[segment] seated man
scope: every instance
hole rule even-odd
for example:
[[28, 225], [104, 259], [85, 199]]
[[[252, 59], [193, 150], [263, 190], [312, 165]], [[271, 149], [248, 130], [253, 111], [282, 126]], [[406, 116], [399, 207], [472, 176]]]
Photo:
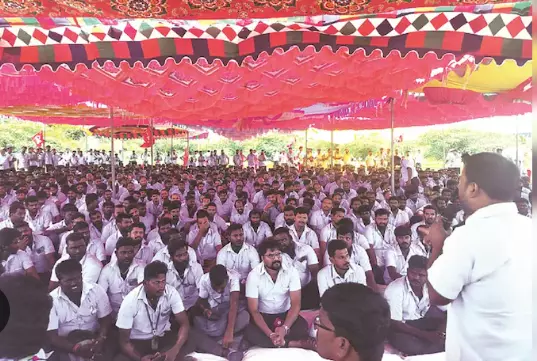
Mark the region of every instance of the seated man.
[[143, 273], [144, 265], [134, 259], [135, 244], [133, 239], [121, 236], [116, 244], [115, 258], [103, 268], [99, 277], [98, 283], [108, 295], [114, 313], [116, 316], [123, 300], [129, 292], [140, 284], [143, 280]]
[[309, 339], [307, 322], [299, 315], [301, 303], [301, 288], [300, 279], [297, 269], [289, 268], [282, 264], [282, 256], [279, 243], [274, 238], [269, 238], [259, 245], [258, 251], [262, 259], [262, 263], [252, 270], [248, 277], [246, 287], [246, 296], [251, 317], [251, 321], [245, 333], [245, 340], [252, 345], [266, 348], [281, 347], [298, 347], [305, 348], [312, 347]]
[[228, 270], [232, 270], [239, 274], [242, 289], [245, 283], [249, 273], [254, 268], [260, 263], [259, 256], [256, 249], [252, 246], [246, 243], [245, 243], [243, 227], [239, 224], [231, 224], [228, 229], [230, 242], [220, 250], [217, 256], [217, 264], [225, 266]]
[[415, 254], [409, 259], [407, 275], [392, 282], [386, 289], [384, 295], [390, 307], [392, 323], [390, 327], [389, 340], [393, 347], [408, 355], [418, 355], [436, 353], [444, 351], [446, 318], [438, 308], [430, 306], [427, 284], [427, 258]]
[[321, 257], [320, 251], [320, 247], [317, 235], [314, 230], [308, 227], [308, 210], [303, 207], [299, 207], [295, 209], [295, 221], [293, 225], [289, 227], [290, 233], [293, 239], [296, 243], [300, 243], [308, 245], [314, 250], [316, 254], [318, 259]]
[[221, 238], [216, 228], [216, 226], [212, 227], [208, 217], [209, 217], [208, 213], [204, 210], [199, 210], [196, 215], [196, 225], [192, 227], [188, 235], [187, 242], [196, 251], [199, 260], [202, 265], [204, 272], [208, 272], [212, 266], [216, 265], [216, 257], [222, 246]]
[[384, 343], [387, 335], [390, 322], [390, 309], [385, 300], [379, 295], [363, 285], [352, 283], [338, 284], [326, 291], [321, 299], [321, 309], [318, 318], [313, 322], [316, 333], [317, 352], [323, 358], [335, 361], [382, 361], [384, 352]]
[[414, 242], [412, 242], [411, 235], [411, 229], [407, 226], [400, 226], [395, 229], [394, 233], [398, 244], [385, 251], [385, 259], [386, 271], [384, 277], [386, 284], [388, 284], [392, 281], [406, 275], [408, 264], [408, 260], [414, 255], [426, 256], [426, 252]]
[[269, 225], [265, 222], [261, 220], [261, 213], [255, 210], [250, 212], [249, 217], [249, 221], [244, 224], [243, 226], [245, 242], [253, 247], [257, 247], [261, 243], [267, 238], [272, 236], [272, 232]]
[[195, 317], [194, 322], [195, 327], [208, 336], [215, 338], [223, 338], [222, 345], [227, 350], [233, 342], [235, 334], [241, 331], [249, 325], [250, 318], [245, 306], [239, 304], [240, 288], [239, 275], [233, 271], [229, 271], [222, 265], [217, 265], [211, 269], [209, 273], [203, 275], [199, 284], [199, 293], [198, 305], [204, 315]]
[[21, 234], [18, 230], [11, 228], [4, 228], [0, 230], [0, 275], [7, 274], [22, 274], [33, 277], [37, 279], [40, 279], [33, 262], [29, 255], [25, 251], [21, 250], [22, 246], [26, 247]]
[[319, 271], [319, 263], [316, 255], [313, 249], [308, 245], [294, 242], [290, 234], [289, 229], [284, 226], [275, 230], [273, 238], [279, 242], [282, 253], [282, 261], [285, 266], [289, 268], [295, 268], [299, 274], [302, 288], [301, 293], [301, 309], [318, 309], [320, 300], [319, 293], [317, 286], [316, 278]]
[[93, 256], [86, 254], [87, 250], [87, 245], [82, 234], [78, 233], [72, 233], [67, 236], [65, 252], [58, 260], [53, 267], [51, 278], [49, 284], [49, 290], [51, 291], [57, 287], [59, 281], [56, 274], [55, 269], [62, 261], [69, 259], [73, 259], [79, 262], [82, 267], [82, 276], [84, 281], [90, 283], [97, 283], [102, 269], [102, 264]]
[[[353, 232], [353, 228], [351, 224], [338, 226], [336, 235], [338, 240], [343, 240], [347, 244], [349, 257], [352, 264], [360, 266], [364, 270], [368, 286], [374, 290], [378, 288], [371, 265], [370, 260], [367, 253], [361, 245], [355, 242], [355, 236], [362, 237], [359, 233]], [[332, 265], [328, 252], [325, 253], [325, 265]]]
[[325, 291], [336, 284], [343, 283], [355, 283], [366, 284], [366, 276], [363, 268], [357, 264], [351, 262], [348, 251], [348, 246], [346, 242], [340, 239], [336, 239], [329, 242], [327, 251], [329, 255], [331, 264], [324, 267], [319, 273], [317, 279], [320, 296], [322, 297]]
[[326, 253], [327, 245], [329, 241], [336, 238], [336, 229], [341, 219], [345, 218], [345, 210], [342, 208], [332, 208], [330, 212], [330, 222], [321, 230], [319, 239], [321, 256]]
[[41, 280], [47, 286], [50, 279], [51, 270], [55, 262], [55, 250], [52, 241], [47, 237], [42, 235], [34, 234], [28, 223], [24, 221], [16, 225], [16, 229], [21, 233], [22, 245], [26, 245], [26, 247], [18, 247], [26, 252], [32, 261]]
[[[49, 318], [48, 334], [52, 347], [60, 354], [67, 354], [85, 359], [92, 359], [97, 356], [105, 353], [105, 342], [112, 324], [112, 309], [105, 291], [97, 284], [83, 281], [82, 272], [82, 266], [76, 259], [67, 259], [58, 264], [55, 268], [55, 274], [59, 282], [59, 287], [50, 293], [53, 303]], [[105, 359], [110, 359], [111, 355], [107, 354]], [[107, 347], [108, 351], [112, 351], [112, 347]]]
[[[223, 348], [207, 336], [191, 328], [179, 293], [172, 287], [166, 284], [167, 265], [159, 261], [154, 261], [145, 267], [143, 284], [131, 291], [123, 301], [118, 316], [116, 325], [119, 329], [121, 354], [115, 357], [115, 361], [122, 361], [139, 360], [146, 361], [154, 360], [179, 361], [184, 360], [185, 356], [194, 351], [209, 353], [220, 356], [228, 355]], [[177, 331], [172, 331], [170, 321], [172, 316], [179, 326]], [[232, 357], [234, 353], [230, 356], [230, 360], [238, 360], [242, 359], [242, 354]]]

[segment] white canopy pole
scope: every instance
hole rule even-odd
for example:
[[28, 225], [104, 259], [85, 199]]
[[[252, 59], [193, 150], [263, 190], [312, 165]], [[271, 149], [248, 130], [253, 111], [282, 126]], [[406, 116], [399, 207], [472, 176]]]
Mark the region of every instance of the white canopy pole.
[[153, 122], [153, 120], [151, 117], [150, 124], [151, 130], [150, 128], [151, 134], [151, 143], [152, 141], [150, 153], [151, 157], [151, 165], [153, 168], [154, 164], [154, 149], [153, 145], [154, 141]]
[[114, 199], [116, 195], [116, 186], [115, 188], [116, 177], [115, 162], [116, 164], [114, 145], [114, 113], [113, 108], [110, 108], [111, 133], [111, 158], [110, 158], [112, 177], [112, 192]]
[[334, 130], [331, 130], [331, 148], [330, 161], [331, 167], [333, 167], [333, 163], [334, 149]]
[[305, 154], [304, 167], [307, 168], [308, 164], [308, 128], [306, 128], [305, 133]]
[[395, 168], [394, 159], [395, 161], [394, 152], [394, 100], [392, 97], [390, 101], [391, 124], [391, 189], [393, 193], [395, 189], [395, 177], [394, 179], [395, 172]]

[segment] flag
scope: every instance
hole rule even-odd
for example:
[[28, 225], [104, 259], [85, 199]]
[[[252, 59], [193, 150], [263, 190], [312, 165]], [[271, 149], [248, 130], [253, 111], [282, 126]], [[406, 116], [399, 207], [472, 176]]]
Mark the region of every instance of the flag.
[[189, 137], [189, 140], [206, 139], [208, 138], [209, 133], [207, 132], [203, 133], [202, 133], [195, 135]]
[[45, 143], [43, 131], [40, 131], [32, 137], [32, 140], [38, 148], [42, 147], [44, 144]]
[[144, 143], [140, 146], [143, 148], [148, 148], [152, 146], [155, 142], [151, 127], [147, 129], [143, 136]]
[[402, 143], [403, 141], [403, 136], [402, 134], [394, 140], [398, 143]]
[[184, 167], [188, 167], [189, 163], [189, 150], [187, 146], [185, 149], [185, 150], [183, 158], [184, 166]]

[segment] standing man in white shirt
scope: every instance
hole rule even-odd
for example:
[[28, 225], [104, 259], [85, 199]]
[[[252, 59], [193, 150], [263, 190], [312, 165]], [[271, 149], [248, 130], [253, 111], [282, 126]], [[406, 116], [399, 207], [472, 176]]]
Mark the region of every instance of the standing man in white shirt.
[[383, 295], [390, 306], [391, 318], [390, 332], [388, 338], [392, 346], [406, 355], [422, 355], [443, 352], [445, 345], [445, 332], [446, 322], [445, 313], [434, 306], [430, 306], [427, 284], [427, 258], [416, 255], [409, 258], [407, 275], [396, 280], [388, 285]]
[[112, 355], [106, 352], [105, 345], [113, 320], [111, 316], [112, 310], [107, 296], [102, 287], [94, 283], [84, 282], [82, 276], [82, 266], [74, 259], [62, 261], [56, 268], [56, 273], [61, 286], [50, 293], [53, 303], [49, 318], [48, 336], [53, 347], [60, 355], [64, 354], [81, 357], [83, 359], [93, 359], [98, 356], [108, 360]]
[[480, 153], [468, 157], [459, 180], [459, 196], [464, 213], [469, 215], [464, 226], [458, 228], [448, 237], [440, 218], [430, 229], [425, 241], [432, 246], [428, 274], [428, 288], [431, 305], [449, 305], [446, 335], [446, 360], [498, 361], [503, 360], [532, 361], [532, 288], [525, 282], [518, 282], [521, 276], [532, 274], [532, 243], [531, 219], [518, 214], [516, 206], [512, 201], [516, 198], [519, 185], [519, 172], [515, 164], [497, 153]]
[[247, 280], [246, 289], [246, 295], [251, 318], [251, 322], [245, 333], [245, 340], [252, 345], [266, 348], [283, 347], [298, 347], [303, 348], [312, 347], [309, 339], [307, 322], [299, 315], [301, 303], [301, 290], [300, 277], [296, 269], [283, 266], [279, 242], [270, 237], [259, 246], [258, 251], [262, 259], [262, 263], [252, 270]]
[[229, 157], [225, 154], [224, 150], [221, 150], [221, 155], [219, 157], [219, 165], [225, 167], [227, 167], [229, 164]]

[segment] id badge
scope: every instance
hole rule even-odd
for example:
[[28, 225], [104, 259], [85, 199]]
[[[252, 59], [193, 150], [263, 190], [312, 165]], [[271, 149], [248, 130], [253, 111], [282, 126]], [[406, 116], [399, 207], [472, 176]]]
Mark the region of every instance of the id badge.
[[156, 352], [156, 350], [157, 352], [159, 347], [158, 342], [158, 337], [154, 335], [151, 341], [151, 350]]

